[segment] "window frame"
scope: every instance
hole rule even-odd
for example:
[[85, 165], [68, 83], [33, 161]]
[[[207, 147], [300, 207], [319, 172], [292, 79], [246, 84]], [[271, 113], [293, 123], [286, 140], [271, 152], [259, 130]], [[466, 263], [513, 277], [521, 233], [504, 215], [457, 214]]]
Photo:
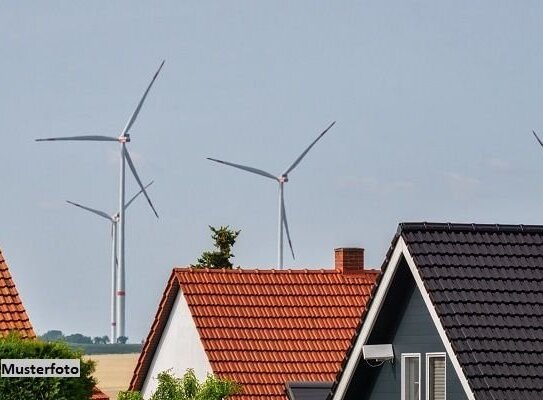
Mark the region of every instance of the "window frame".
[[406, 400], [405, 385], [405, 364], [406, 364], [405, 360], [408, 358], [418, 358], [418, 398], [417, 400], [421, 400], [421, 378], [422, 380], [421, 371], [421, 353], [402, 353], [401, 356], [401, 400]]
[[426, 359], [425, 386], [425, 390], [426, 394], [425, 399], [430, 400], [430, 358], [444, 358], [445, 361], [444, 366], [444, 374], [445, 378], [444, 385], [444, 393], [445, 397], [444, 400], [446, 400], [447, 396], [447, 357], [445, 352], [432, 352], [430, 353], [426, 353]]

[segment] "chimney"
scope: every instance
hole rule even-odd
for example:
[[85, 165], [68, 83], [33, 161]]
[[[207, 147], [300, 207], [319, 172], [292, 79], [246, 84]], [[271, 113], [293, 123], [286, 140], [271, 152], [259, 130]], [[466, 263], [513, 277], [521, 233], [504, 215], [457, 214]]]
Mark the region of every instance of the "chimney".
[[335, 270], [341, 273], [359, 272], [364, 270], [364, 248], [335, 248]]

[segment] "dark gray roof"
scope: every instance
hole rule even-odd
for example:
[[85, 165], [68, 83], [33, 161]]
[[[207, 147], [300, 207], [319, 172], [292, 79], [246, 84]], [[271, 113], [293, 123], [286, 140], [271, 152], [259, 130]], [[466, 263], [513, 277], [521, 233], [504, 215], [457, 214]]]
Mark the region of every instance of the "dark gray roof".
[[332, 382], [286, 382], [286, 390], [287, 396], [289, 400], [325, 400], [330, 392], [332, 386]]
[[458, 360], [475, 395], [478, 400], [543, 399], [543, 226], [415, 223], [404, 223], [399, 226], [397, 237], [403, 238], [413, 258]]

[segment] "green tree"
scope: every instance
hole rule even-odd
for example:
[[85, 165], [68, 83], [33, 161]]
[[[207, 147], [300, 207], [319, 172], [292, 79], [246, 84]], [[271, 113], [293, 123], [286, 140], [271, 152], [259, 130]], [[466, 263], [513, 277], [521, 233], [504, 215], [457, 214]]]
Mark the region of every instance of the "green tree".
[[192, 266], [196, 268], [225, 268], [230, 269], [234, 266], [229, 259], [235, 256], [231, 251], [231, 249], [235, 243], [240, 231], [231, 230], [228, 226], [221, 226], [219, 229], [212, 226], [208, 226], [212, 232], [212, 237], [216, 251], [206, 251], [202, 253], [201, 257], [197, 260], [198, 264]]
[[66, 343], [58, 341], [54, 342], [46, 342], [34, 339], [23, 339], [13, 333], [0, 339], [0, 359], [80, 359], [80, 377], [76, 378], [12, 378], [0, 379], [0, 399], [5, 400], [37, 399], [44, 400], [87, 400], [91, 398], [93, 388], [96, 383], [92, 376], [94, 369], [94, 361], [84, 360], [81, 352], [70, 349]]
[[[194, 370], [188, 369], [185, 373], [182, 378], [178, 378], [169, 371], [163, 371], [158, 376], [158, 385], [157, 389], [150, 398], [150, 400], [221, 400], [226, 399], [230, 396], [241, 392], [240, 385], [229, 379], [222, 379], [214, 375], [208, 375], [204, 382], [200, 383], [195, 375]], [[138, 392], [132, 391], [120, 392], [116, 400], [143, 400], [142, 395]]]
[[92, 340], [91, 337], [83, 335], [79, 333], [75, 333], [77, 334], [72, 334], [65, 337], [65, 340], [70, 343], [83, 344], [92, 344]]
[[128, 337], [124, 336], [119, 336], [117, 339], [117, 343], [124, 344], [126, 344], [128, 340]]
[[57, 341], [64, 340], [64, 334], [59, 330], [49, 330], [44, 334], [40, 336], [40, 339], [46, 341]]

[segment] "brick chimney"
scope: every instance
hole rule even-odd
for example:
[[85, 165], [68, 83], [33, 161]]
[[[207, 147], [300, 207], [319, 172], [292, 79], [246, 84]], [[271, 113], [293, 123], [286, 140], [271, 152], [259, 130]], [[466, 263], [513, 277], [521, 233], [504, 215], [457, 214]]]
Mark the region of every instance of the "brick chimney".
[[335, 270], [342, 273], [359, 272], [364, 270], [364, 248], [335, 248]]

